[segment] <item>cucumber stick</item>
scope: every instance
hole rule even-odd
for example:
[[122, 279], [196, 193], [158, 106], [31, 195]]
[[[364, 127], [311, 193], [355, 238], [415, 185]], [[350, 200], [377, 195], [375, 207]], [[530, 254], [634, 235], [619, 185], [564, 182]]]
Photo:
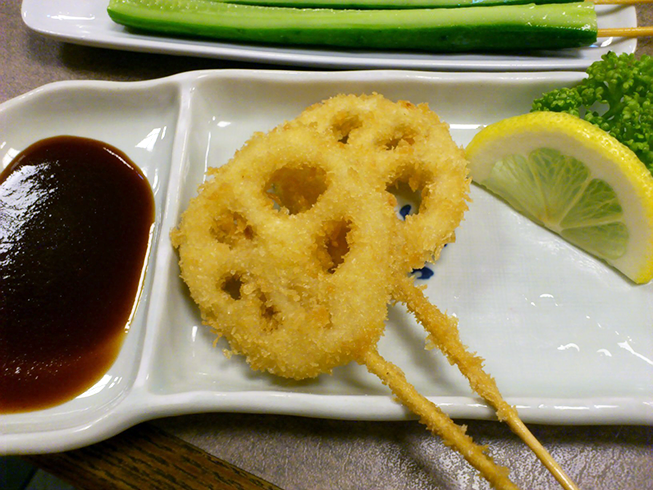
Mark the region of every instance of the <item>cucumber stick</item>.
[[109, 16], [116, 22], [132, 28], [171, 35], [196, 36], [235, 42], [330, 46], [371, 49], [391, 49], [442, 52], [554, 49], [587, 45], [596, 41], [597, 33], [596, 16], [592, 2], [560, 4], [495, 6], [441, 9], [362, 10], [304, 9], [231, 4], [213, 0], [111, 0], [108, 9]]
[[579, 0], [222, 0], [227, 3], [300, 8], [321, 8], [344, 9], [403, 9], [426, 8], [448, 8], [482, 6], [534, 4], [553, 3], [572, 3]]

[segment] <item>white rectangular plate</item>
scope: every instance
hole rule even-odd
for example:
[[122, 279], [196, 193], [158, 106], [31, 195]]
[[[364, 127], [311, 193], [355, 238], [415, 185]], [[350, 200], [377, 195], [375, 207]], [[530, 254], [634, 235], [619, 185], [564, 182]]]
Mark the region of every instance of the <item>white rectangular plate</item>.
[[[186, 73], [165, 79], [143, 82], [63, 82], [45, 86], [0, 106], [0, 161], [5, 167], [19, 151], [39, 139], [64, 133], [95, 138], [120, 148], [141, 167], [153, 186], [157, 206], [154, 245], [149, 260], [145, 290], [118, 360], [98, 384], [70, 402], [43, 411], [0, 416], [0, 451], [10, 453], [59, 451], [98, 441], [140, 421], [156, 417], [202, 411], [235, 411], [361, 420], [397, 420], [412, 417], [377, 379], [355, 364], [337, 368], [333, 375], [298, 383], [251, 371], [241, 358], [222, 356], [223, 343], [213, 348], [213, 335], [201, 325], [197, 309], [189, 299], [168, 235], [203, 179], [207, 167], [223, 165], [255, 131], [265, 131], [301, 112], [305, 107], [339, 93], [381, 93], [389, 98], [428, 103], [450, 126], [454, 140], [465, 146], [481, 126], [529, 110], [531, 100], [551, 88], [570, 85], [582, 79], [578, 73], [506, 74], [455, 74], [424, 72], [372, 71], [327, 73], [229, 70]], [[556, 424], [653, 423], [653, 283], [637, 287], [617, 272], [516, 213], [479, 187], [473, 187], [470, 208], [453, 244], [445, 249], [428, 284], [427, 294], [435, 304], [459, 318], [463, 342], [486, 359], [487, 368], [510, 403], [517, 405], [524, 421]], [[401, 367], [420, 391], [455, 417], [492, 418], [492, 412], [472, 393], [463, 377], [436, 351], [424, 351], [425, 332], [400, 307], [392, 308], [380, 353]]]
[[[208, 40], [168, 37], [130, 31], [112, 21], [106, 11], [108, 0], [24, 0], [22, 7], [23, 19], [27, 26], [39, 33], [72, 43], [128, 50], [217, 58], [228, 60], [329, 68], [390, 68], [394, 69], [499, 71], [546, 70], [575, 70], [584, 69], [608, 51], [633, 53], [636, 47], [636, 39], [612, 38], [599, 38], [594, 45], [583, 48], [528, 53], [488, 54], [436, 54], [405, 52], [320, 49], [219, 42]], [[599, 28], [634, 27], [637, 23], [635, 8], [631, 6], [596, 6]]]

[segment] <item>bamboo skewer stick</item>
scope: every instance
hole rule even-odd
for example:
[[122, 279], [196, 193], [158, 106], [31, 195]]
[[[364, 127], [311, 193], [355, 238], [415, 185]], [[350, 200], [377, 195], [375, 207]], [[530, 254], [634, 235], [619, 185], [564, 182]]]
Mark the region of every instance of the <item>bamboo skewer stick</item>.
[[359, 362], [367, 367], [370, 372], [380, 378], [403, 404], [419, 417], [421, 422], [433, 433], [441, 437], [447, 446], [454, 448], [491, 483], [492, 487], [501, 490], [518, 490], [517, 486], [509, 479], [509, 469], [497, 465], [486, 452], [486, 448], [475, 443], [470, 436], [466, 434], [466, 429], [454, 422], [432, 402], [418, 392], [407, 380], [402, 370], [384, 359], [375, 348], [363, 355]]
[[598, 37], [626, 37], [630, 38], [635, 37], [640, 37], [653, 36], [653, 26], [640, 26], [642, 27], [620, 28], [608, 28], [598, 29]]
[[451, 363], [457, 365], [462, 374], [468, 379], [473, 390], [489, 403], [495, 410], [499, 419], [507, 424], [514, 433], [522, 439], [565, 490], [579, 490], [576, 485], [523, 423], [519, 417], [517, 411], [504, 400], [499, 391], [493, 378], [486, 373], [482, 367], [482, 359], [469, 352], [463, 345], [458, 334], [457, 322], [441, 312], [438, 308], [428, 301], [421, 290], [413, 286], [405, 277], [397, 286], [395, 290], [396, 298], [407, 306], [408, 310], [412, 312], [418, 321], [430, 334], [429, 338], [447, 358]]
[[653, 3], [653, 0], [591, 0], [593, 3], [603, 5], [612, 5], [617, 4], [621, 5], [640, 4]]
[[[622, 28], [610, 28], [598, 29], [598, 37], [628, 37], [626, 38], [653, 36], [653, 26], [638, 26], [640, 27]], [[632, 5], [653, 3], [653, 0], [590, 0], [596, 5]]]
[[[610, 28], [598, 29], [598, 37], [629, 37], [627, 38], [640, 37], [653, 36], [653, 26], [639, 26], [641, 27], [623, 28]], [[653, 0], [590, 0], [597, 5], [632, 5], [653, 3]]]
[[[598, 37], [640, 37], [653, 36], [653, 26], [643, 26], [639, 27], [616, 27], [603, 29], [599, 29]], [[596, 5], [635, 5], [643, 3], [653, 3], [653, 0], [591, 0]]]
[[627, 5], [644, 4], [653, 3], [653, 0], [589, 0], [598, 5]]

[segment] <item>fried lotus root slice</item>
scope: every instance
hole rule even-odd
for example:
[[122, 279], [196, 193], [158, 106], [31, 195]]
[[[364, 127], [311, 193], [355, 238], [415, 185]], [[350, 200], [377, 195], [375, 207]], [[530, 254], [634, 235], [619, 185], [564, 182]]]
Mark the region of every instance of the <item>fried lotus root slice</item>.
[[203, 320], [228, 341], [233, 352], [244, 355], [252, 368], [295, 379], [311, 378], [357, 359], [374, 345], [382, 334], [391, 281], [389, 267], [385, 266], [392, 242], [388, 237], [394, 218], [383, 202], [384, 197], [371, 189], [365, 169], [356, 167], [342, 150], [308, 128], [289, 128], [282, 126], [266, 135], [256, 134], [227, 165], [211, 171], [211, 177], [202, 185], [198, 196], [191, 201], [172, 237], [173, 245], [178, 248], [182, 276], [201, 312]]
[[[404, 302], [424, 321], [423, 308], [435, 308], [423, 299], [416, 301], [410, 296], [420, 292], [405, 282], [406, 264], [416, 264], [435, 254], [452, 234], [466, 207], [467, 176], [455, 164], [459, 157], [428, 160], [433, 147], [423, 144], [425, 154], [418, 152], [419, 131], [401, 136], [378, 127], [391, 127], [396, 114], [389, 109], [409, 108], [410, 123], [416, 124], [414, 106], [406, 103], [393, 104], [374, 95], [377, 115], [368, 114], [373, 129], [364, 133], [366, 119], [348, 115], [330, 120], [326, 126], [320, 126], [323, 117], [285, 124], [266, 136], [257, 134], [226, 167], [216, 170], [184, 215], [179, 229], [172, 234], [173, 242], [179, 249], [182, 272], [206, 322], [227, 338], [235, 352], [245, 355], [253, 368], [292, 378], [312, 377], [355, 359], [377, 375], [433, 431], [454, 447], [497, 488], [514, 488], [505, 469], [500, 467], [438, 408], [413, 389], [399, 369], [379, 356], [375, 346], [382, 332], [386, 303], [391, 298]], [[385, 190], [402, 179], [438, 204], [450, 197], [454, 207], [442, 209], [443, 216], [453, 215], [452, 220], [439, 224], [436, 212], [420, 206], [425, 222], [407, 220], [404, 227], [394, 216], [394, 198]], [[448, 345], [460, 343], [457, 330], [449, 323], [436, 319], [439, 326], [448, 330], [443, 336], [456, 338], [446, 342], [429, 324], [435, 321], [427, 318], [425, 324], [435, 343], [446, 351]], [[424, 190], [430, 181], [460, 183], [448, 196]], [[352, 101], [353, 110], [363, 105], [364, 97]], [[416, 125], [441, 123], [435, 118]], [[460, 369], [473, 380], [463, 363]], [[330, 100], [312, 110], [332, 104]], [[441, 177], [450, 168], [452, 176]]]
[[376, 170], [378, 188], [388, 191], [394, 198], [387, 201], [388, 205], [397, 206], [397, 198], [412, 209], [410, 213], [403, 213], [397, 224], [404, 243], [399, 255], [393, 258], [404, 263], [407, 270], [422, 267], [426, 261], [435, 261], [444, 245], [455, 240], [455, 230], [467, 209], [467, 199], [470, 181], [463, 150], [456, 145], [450, 135], [448, 126], [425, 104], [415, 105], [406, 101], [393, 102], [378, 94], [357, 96], [340, 95], [309, 107], [292, 123], [312, 127], [324, 134], [357, 159], [361, 164]]

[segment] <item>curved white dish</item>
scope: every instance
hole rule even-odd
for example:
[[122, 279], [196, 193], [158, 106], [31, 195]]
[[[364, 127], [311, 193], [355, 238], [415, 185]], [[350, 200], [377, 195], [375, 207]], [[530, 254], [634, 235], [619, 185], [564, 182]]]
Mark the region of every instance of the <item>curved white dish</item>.
[[[448, 73], [375, 71], [327, 73], [229, 70], [188, 73], [149, 82], [64, 82], [45, 86], [0, 106], [0, 160], [5, 167], [15, 154], [38, 139], [64, 133], [99, 139], [118, 147], [142, 168], [153, 186], [157, 205], [155, 234], [142, 298], [120, 356], [101, 382], [84, 394], [58, 407], [30, 413], [0, 416], [0, 453], [29, 453], [65, 450], [98, 441], [140, 421], [162, 416], [202, 411], [239, 411], [362, 420], [395, 420], [411, 417], [379, 381], [359, 366], [348, 365], [314, 381], [296, 383], [251, 371], [240, 358], [225, 359], [207, 329], [200, 326], [199, 317], [182, 284], [168, 233], [202, 180], [206, 167], [224, 164], [255, 131], [265, 131], [317, 101], [341, 92], [356, 93], [376, 91], [390, 98], [426, 102], [451, 125], [453, 137], [466, 145], [479, 127], [505, 117], [527, 111], [531, 100], [546, 90], [576, 82], [582, 75], [571, 73], [457, 75]], [[455, 244], [447, 247], [427, 284], [433, 302], [459, 318], [463, 341], [485, 358], [505, 397], [518, 408], [525, 421], [556, 424], [653, 423], [653, 283], [637, 287], [618, 273], [527, 220], [478, 187], [472, 187], [473, 200]], [[398, 307], [390, 310], [387, 332], [380, 345], [381, 353], [404, 369], [410, 381], [454, 417], [491, 418], [493, 413], [471, 392], [462, 376], [437, 353], [424, 351], [424, 331]]]
[[[600, 38], [595, 45], [586, 48], [539, 52], [521, 55], [515, 54], [436, 54], [378, 51], [340, 50], [216, 42], [208, 40], [165, 37], [130, 31], [112, 21], [106, 11], [108, 0], [23, 0], [22, 14], [25, 24], [36, 32], [65, 41], [80, 44], [129, 50], [194, 56], [263, 63], [331, 68], [383, 68], [392, 69], [501, 71], [544, 70], [583, 70], [609, 50], [619, 53], [636, 51], [636, 39]], [[635, 7], [596, 6], [599, 28], [637, 26]]]

